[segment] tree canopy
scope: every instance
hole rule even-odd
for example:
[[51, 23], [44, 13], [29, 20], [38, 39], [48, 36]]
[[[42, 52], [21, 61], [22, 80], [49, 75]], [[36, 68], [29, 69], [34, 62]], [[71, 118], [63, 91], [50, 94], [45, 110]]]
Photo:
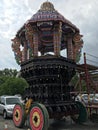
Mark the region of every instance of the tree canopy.
[[29, 86], [28, 85], [26, 81], [22, 78], [11, 77], [7, 79], [0, 87], [0, 95], [10, 95], [21, 94], [22, 95], [24, 91], [25, 88]]
[[5, 70], [0, 70], [0, 95], [10, 95], [21, 94], [22, 95], [24, 91], [25, 88], [28, 87], [28, 84], [25, 79], [21, 78], [22, 77], [17, 77], [18, 71], [17, 70], [9, 69], [3, 69]]
[[16, 69], [11, 69], [5, 68], [4, 70], [0, 70], [0, 77], [3, 76], [8, 76], [13, 77], [17, 76], [18, 72]]

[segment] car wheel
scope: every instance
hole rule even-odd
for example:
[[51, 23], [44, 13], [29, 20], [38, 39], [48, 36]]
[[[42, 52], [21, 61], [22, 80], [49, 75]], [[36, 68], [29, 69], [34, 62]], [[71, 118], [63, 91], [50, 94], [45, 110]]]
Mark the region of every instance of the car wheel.
[[3, 113], [3, 118], [6, 119], [7, 117], [7, 112], [5, 110]]

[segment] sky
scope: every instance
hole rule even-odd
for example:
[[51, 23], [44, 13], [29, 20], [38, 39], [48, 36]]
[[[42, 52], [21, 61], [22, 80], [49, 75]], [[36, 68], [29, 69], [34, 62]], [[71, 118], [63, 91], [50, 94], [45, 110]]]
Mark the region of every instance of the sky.
[[[14, 38], [17, 32], [27, 20], [33, 16], [40, 8], [41, 4], [47, 0], [45, 0], [0, 0], [0, 70], [3, 69], [7, 68], [16, 69], [20, 70], [20, 66], [16, 63], [15, 57], [14, 59], [14, 54], [12, 50], [11, 45], [12, 44], [11, 39]], [[98, 0], [48, 0], [49, 1], [53, 3], [56, 10], [58, 10], [63, 16], [69, 20], [80, 29], [80, 32], [83, 36], [84, 45], [82, 51], [81, 64], [83, 60], [83, 54], [84, 52], [97, 57], [92, 57], [88, 55], [88, 59], [89, 59], [95, 62], [92, 63], [98, 65], [98, 57], [97, 59], [98, 53]]]

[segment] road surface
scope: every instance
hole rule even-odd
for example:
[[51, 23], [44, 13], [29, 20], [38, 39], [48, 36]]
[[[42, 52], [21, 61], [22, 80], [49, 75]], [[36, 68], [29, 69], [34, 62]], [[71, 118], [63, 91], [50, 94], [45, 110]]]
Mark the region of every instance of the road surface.
[[[86, 123], [82, 124], [76, 124], [71, 120], [70, 119], [70, 118], [65, 119], [67, 120], [60, 121], [56, 121], [50, 120], [50, 126], [48, 130], [98, 130], [98, 123], [92, 123], [92, 122], [88, 120]], [[28, 130], [28, 127], [25, 126], [23, 129], [16, 128], [13, 123], [12, 119], [6, 119], [6, 120], [2, 118], [4, 117], [0, 116], [0, 130], [5, 130], [5, 126], [7, 123], [8, 130]]]

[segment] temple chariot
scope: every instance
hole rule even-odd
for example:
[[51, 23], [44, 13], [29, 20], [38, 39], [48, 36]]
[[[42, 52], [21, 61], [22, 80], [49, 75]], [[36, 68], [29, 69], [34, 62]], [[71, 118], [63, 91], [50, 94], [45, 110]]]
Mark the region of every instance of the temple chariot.
[[[12, 39], [12, 48], [14, 52], [16, 61], [21, 67], [21, 76], [28, 82], [29, 86], [24, 92], [23, 97], [25, 101], [25, 104], [16, 104], [14, 108], [13, 115], [13, 119], [15, 126], [20, 128], [24, 126], [26, 120], [28, 119], [31, 130], [47, 130], [49, 126], [49, 119], [61, 119], [65, 116], [70, 116], [74, 121], [82, 123], [86, 121], [87, 115], [86, 110], [83, 104], [75, 101], [74, 87], [70, 82], [76, 73], [76, 62], [79, 57], [81, 49], [83, 45], [82, 35], [80, 33], [79, 29], [68, 20], [61, 15], [54, 7], [52, 3], [47, 1], [43, 3], [37, 13], [32, 16], [20, 29], [17, 33], [14, 39]], [[63, 51], [63, 56], [61, 55]]]

